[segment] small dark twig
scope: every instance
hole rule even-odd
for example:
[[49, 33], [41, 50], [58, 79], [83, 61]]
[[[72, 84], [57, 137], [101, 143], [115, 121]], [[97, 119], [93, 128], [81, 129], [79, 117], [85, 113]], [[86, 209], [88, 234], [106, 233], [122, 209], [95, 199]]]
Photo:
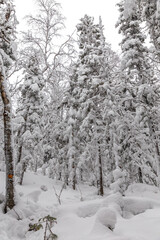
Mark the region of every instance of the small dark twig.
[[13, 210], [17, 216], [17, 220], [22, 220], [22, 219], [13, 207]]

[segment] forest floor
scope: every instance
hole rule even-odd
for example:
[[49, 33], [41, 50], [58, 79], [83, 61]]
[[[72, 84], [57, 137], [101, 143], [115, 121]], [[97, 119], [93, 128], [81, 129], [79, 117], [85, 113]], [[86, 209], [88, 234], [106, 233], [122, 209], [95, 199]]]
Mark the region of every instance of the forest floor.
[[[78, 190], [74, 191], [71, 188], [63, 189], [61, 196], [61, 205], [59, 204], [58, 199], [55, 193], [59, 194], [62, 187], [62, 183], [41, 175], [32, 173], [26, 173], [23, 186], [16, 185], [16, 190], [17, 194], [16, 198], [17, 204], [13, 211], [9, 211], [7, 214], [3, 214], [0, 207], [0, 240], [44, 240], [45, 230], [45, 222], [41, 224], [44, 227], [37, 231], [29, 231], [29, 224], [35, 225], [39, 219], [49, 215], [56, 218], [57, 222], [50, 228], [51, 232], [47, 228], [46, 236], [52, 232], [58, 236], [58, 240], [143, 240], [160, 240], [160, 191], [155, 187], [149, 186], [142, 184], [135, 184], [130, 186], [123, 198], [120, 194], [112, 194], [106, 190], [104, 197], [97, 196], [97, 191], [94, 187], [90, 187], [85, 185], [79, 185]], [[0, 194], [4, 194], [5, 184], [5, 173], [0, 172]], [[108, 226], [109, 226], [115, 229], [109, 230]]]

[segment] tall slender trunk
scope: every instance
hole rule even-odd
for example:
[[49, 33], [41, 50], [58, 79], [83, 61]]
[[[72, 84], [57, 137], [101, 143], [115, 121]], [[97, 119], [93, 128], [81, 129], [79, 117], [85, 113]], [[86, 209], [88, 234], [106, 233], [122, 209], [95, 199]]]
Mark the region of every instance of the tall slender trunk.
[[103, 182], [103, 176], [102, 165], [101, 150], [100, 146], [100, 142], [98, 140], [98, 156], [99, 170], [99, 195], [103, 196], [104, 195]]
[[139, 183], [143, 183], [143, 180], [142, 171], [140, 167], [138, 169], [138, 177]]
[[66, 164], [65, 167], [65, 174], [64, 172], [65, 177], [64, 181], [67, 187], [69, 184], [68, 179], [69, 179], [68, 166], [68, 164]]
[[72, 166], [72, 175], [73, 173], [72, 178], [72, 189], [75, 190], [76, 190], [76, 171], [75, 164], [73, 161]]
[[19, 184], [22, 185], [25, 171], [26, 171], [27, 165], [25, 162], [23, 163], [22, 164], [22, 168], [19, 180]]
[[[75, 157], [75, 153], [72, 152], [70, 158], [71, 165], [71, 169], [72, 169], [70, 174], [71, 178], [72, 189], [75, 190], [76, 188], [76, 164]], [[69, 143], [69, 147], [73, 147], [74, 146], [74, 142], [73, 140], [74, 138], [73, 127], [70, 135]]]
[[12, 127], [11, 120], [12, 122], [11, 105], [10, 100], [8, 92], [6, 88], [6, 81], [3, 73], [1, 71], [0, 73], [0, 88], [1, 96], [3, 101], [4, 109], [3, 113], [4, 127], [4, 149], [5, 153], [6, 169], [6, 192], [5, 207], [4, 209], [5, 213], [7, 212], [8, 208], [11, 209], [15, 206], [14, 193], [14, 165], [13, 146], [12, 131]]
[[22, 145], [18, 148], [18, 152], [17, 163], [21, 163], [20, 162], [21, 159], [23, 146]]
[[[18, 133], [17, 137], [20, 138], [25, 132], [27, 128], [27, 124], [25, 123], [27, 123], [28, 113], [30, 107], [28, 107], [27, 110], [27, 112], [24, 118], [25, 121], [24, 128], [21, 129]], [[25, 162], [26, 163], [22, 163], [22, 168], [19, 179], [19, 184], [22, 185], [25, 171], [26, 171], [27, 167], [27, 163]], [[21, 163], [21, 160], [23, 152], [23, 144], [22, 142], [18, 149], [18, 152], [17, 163]]]

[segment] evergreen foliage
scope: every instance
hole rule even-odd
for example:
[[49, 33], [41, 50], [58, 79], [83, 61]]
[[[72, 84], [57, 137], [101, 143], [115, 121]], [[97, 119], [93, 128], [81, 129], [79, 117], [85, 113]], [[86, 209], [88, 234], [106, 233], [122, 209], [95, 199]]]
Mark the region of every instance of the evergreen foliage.
[[[121, 46], [122, 53], [119, 57], [105, 40], [103, 23], [100, 17], [97, 25], [92, 17], [85, 15], [76, 26], [78, 39], [74, 42], [72, 36], [56, 46], [57, 39], [60, 35], [60, 31], [64, 28], [64, 18], [60, 11], [60, 6], [57, 2], [50, 0], [37, 0], [39, 14], [27, 17], [29, 27], [29, 31], [23, 33], [23, 40], [21, 44], [20, 59], [19, 65], [24, 69], [20, 73], [21, 82], [16, 87], [16, 100], [14, 116], [14, 137], [16, 144], [16, 169], [19, 176], [19, 183], [22, 184], [24, 173], [27, 169], [35, 172], [40, 168], [43, 174], [63, 182], [63, 188], [69, 186], [75, 190], [80, 182], [96, 186], [99, 195], [103, 196], [105, 187], [109, 187], [114, 192], [124, 193], [129, 184], [137, 182], [155, 185], [159, 186], [160, 160], [160, 141], [159, 137], [160, 125], [160, 93], [159, 79], [160, 41], [159, 37], [160, 23], [160, 5], [159, 0], [152, 1], [132, 0], [122, 0], [118, 3], [119, 15], [117, 26], [122, 37]], [[11, 119], [11, 106], [7, 86], [7, 78], [11, 66], [16, 54], [15, 41], [15, 29], [16, 19], [13, 5], [11, 0], [1, 0], [0, 5], [0, 82], [1, 95], [0, 106], [4, 112], [3, 116], [4, 126], [1, 126], [2, 119], [0, 119], [0, 132], [4, 130], [4, 134], [1, 138], [1, 144], [0, 153], [5, 152], [6, 164], [6, 174], [10, 182], [14, 183], [12, 134]], [[7, 201], [14, 197], [14, 191], [11, 191], [11, 195], [6, 195], [6, 208], [13, 208], [15, 203]], [[38, 230], [41, 225], [33, 225], [30, 230]], [[146, 44], [148, 33], [150, 38], [150, 45]], [[7, 185], [7, 193], [10, 187], [14, 190], [14, 186]], [[78, 42], [78, 51], [73, 45]], [[50, 222], [49, 217], [42, 221]], [[6, 150], [3, 151], [3, 142]]]
[[41, 74], [39, 67], [39, 61], [38, 56], [36, 50], [35, 53], [33, 52], [29, 59], [26, 61], [24, 75], [24, 81], [20, 88], [21, 95], [19, 99], [19, 106], [17, 110], [17, 124], [19, 122], [17, 129], [17, 145], [18, 149], [17, 156], [18, 169], [20, 176], [20, 184], [22, 184], [24, 172], [26, 169], [29, 162], [32, 170], [37, 171], [38, 166], [42, 166], [43, 160], [43, 147], [42, 143], [43, 139], [43, 112], [44, 102], [43, 93], [44, 81]]

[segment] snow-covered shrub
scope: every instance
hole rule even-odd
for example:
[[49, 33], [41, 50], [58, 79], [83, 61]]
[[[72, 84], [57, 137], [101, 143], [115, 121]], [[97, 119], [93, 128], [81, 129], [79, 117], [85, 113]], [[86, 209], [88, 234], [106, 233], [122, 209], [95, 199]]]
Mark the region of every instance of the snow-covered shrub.
[[119, 192], [122, 194], [123, 194], [126, 189], [126, 182], [125, 180], [126, 176], [126, 172], [122, 171], [120, 168], [116, 168], [113, 172], [114, 182], [110, 185], [111, 191], [112, 189], [114, 193]]
[[44, 228], [45, 229], [44, 234], [44, 239], [53, 239], [51, 240], [57, 239], [57, 235], [53, 233], [53, 231], [51, 229], [56, 222], [56, 218], [53, 217], [49, 215], [39, 219], [37, 223], [32, 224], [31, 222], [29, 225], [29, 230], [27, 231], [39, 231], [39, 230]]
[[57, 179], [57, 174], [59, 166], [57, 161], [54, 157], [53, 159], [50, 159], [48, 166], [48, 174], [49, 178]]
[[96, 214], [96, 222], [100, 222], [100, 223], [108, 228], [113, 231], [113, 230], [115, 227], [115, 225], [117, 221], [116, 215], [114, 211], [108, 208], [104, 208], [106, 207], [99, 209], [97, 213]]
[[46, 170], [48, 166], [48, 164], [46, 163], [42, 165], [42, 173], [45, 177], [46, 173]]

